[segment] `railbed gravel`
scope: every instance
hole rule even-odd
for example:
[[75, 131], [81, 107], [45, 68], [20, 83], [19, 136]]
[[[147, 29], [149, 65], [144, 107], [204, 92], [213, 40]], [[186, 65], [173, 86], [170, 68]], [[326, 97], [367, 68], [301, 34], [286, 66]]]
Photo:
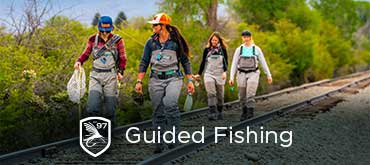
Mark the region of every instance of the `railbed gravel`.
[[[255, 163], [260, 164], [370, 164], [370, 87], [360, 90], [358, 94], [344, 94], [342, 93], [335, 96], [345, 99], [327, 112], [321, 112], [310, 118], [303, 118], [294, 119], [288, 116], [269, 122], [264, 125], [264, 130], [276, 130], [277, 132], [285, 130], [293, 130], [293, 144], [287, 148], [280, 147], [279, 144], [270, 143], [266, 144], [243, 143], [241, 144], [229, 143], [227, 139], [218, 144], [190, 155], [192, 156], [184, 160], [183, 164], [251, 164]], [[254, 162], [250, 159], [251, 155], [257, 156], [259, 160]], [[261, 130], [257, 126], [256, 131]]]
[[[125, 140], [121, 140], [113, 139], [112, 145], [109, 150], [110, 151], [97, 158], [91, 158], [79, 148], [71, 148], [60, 151], [52, 159], [48, 158], [36, 158], [26, 163], [35, 164], [63, 163], [62, 164], [69, 162], [72, 164], [79, 164], [78, 161], [85, 162], [92, 162], [109, 160], [110, 161], [121, 161], [121, 163], [134, 164], [142, 160], [151, 156], [155, 145], [149, 144], [143, 144], [143, 142], [136, 144], [130, 144]], [[307, 99], [307, 98], [319, 95], [334, 89], [351, 81], [363, 78], [365, 76], [360, 76], [358, 77], [338, 80], [333, 83], [326, 84], [321, 86], [317, 86], [287, 94], [265, 100], [258, 101], [256, 107], [257, 107], [256, 112], [257, 115], [276, 108]], [[206, 118], [205, 120], [206, 115], [202, 115], [191, 120], [186, 120], [181, 122], [182, 129], [191, 132], [200, 130], [200, 126], [204, 125], [206, 129], [206, 135], [213, 133], [213, 128], [216, 126], [224, 126], [234, 124], [238, 122], [241, 113], [239, 109], [233, 110], [226, 111], [225, 120], [221, 121], [209, 122]]]

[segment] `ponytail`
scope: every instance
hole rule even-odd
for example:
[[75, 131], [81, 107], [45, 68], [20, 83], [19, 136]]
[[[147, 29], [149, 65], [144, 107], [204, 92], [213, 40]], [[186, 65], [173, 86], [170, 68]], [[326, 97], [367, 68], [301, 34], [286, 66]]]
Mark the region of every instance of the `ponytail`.
[[186, 41], [182, 35], [181, 34], [179, 30], [176, 26], [170, 25], [169, 24], [165, 26], [167, 30], [170, 34], [172, 39], [174, 39], [177, 44], [178, 44], [179, 48], [177, 52], [179, 53], [177, 54], [184, 54], [188, 57], [191, 57], [189, 51], [189, 47]]

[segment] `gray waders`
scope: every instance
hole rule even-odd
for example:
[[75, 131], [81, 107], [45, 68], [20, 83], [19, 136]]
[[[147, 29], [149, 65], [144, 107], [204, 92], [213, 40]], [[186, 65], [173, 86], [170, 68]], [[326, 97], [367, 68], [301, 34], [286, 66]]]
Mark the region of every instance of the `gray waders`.
[[[115, 50], [112, 51], [108, 50], [98, 58], [93, 60], [93, 67], [91, 73], [90, 71], [89, 90], [87, 110], [89, 116], [100, 116], [102, 107], [102, 103], [105, 110], [103, 116], [111, 120], [112, 124], [112, 128], [114, 128], [116, 124], [115, 115], [115, 111], [117, 104], [117, 82], [116, 75], [117, 75], [115, 67], [116, 64], [114, 55], [118, 52]], [[97, 45], [98, 39], [98, 35], [96, 36], [94, 45], [93, 50], [93, 55], [95, 55], [98, 49]]]
[[209, 111], [208, 118], [210, 120], [215, 120], [217, 119], [222, 120], [223, 118], [223, 113], [222, 115], [224, 100], [224, 89], [225, 81], [227, 80], [222, 80], [222, 75], [224, 71], [223, 68], [223, 57], [220, 53], [220, 55], [208, 55], [207, 59], [206, 68], [204, 76], [205, 87], [207, 92], [208, 100]]
[[242, 110], [242, 114], [240, 120], [241, 121], [251, 118], [254, 116], [255, 103], [255, 99], [254, 99], [258, 87], [260, 72], [258, 69], [258, 64], [257, 57], [255, 53], [255, 47], [253, 46], [251, 51], [244, 51], [244, 54], [243, 52], [243, 47], [242, 45], [241, 50], [241, 51], [238, 62], [238, 69], [237, 78], [238, 90], [239, 94], [240, 106]]
[[[178, 100], [183, 82], [180, 77], [178, 65], [178, 61], [176, 51], [164, 49], [153, 51], [151, 57], [151, 73], [149, 83], [149, 91], [152, 104], [153, 111], [152, 122], [154, 129], [161, 132], [160, 138], [161, 142], [156, 144], [156, 148], [154, 152], [157, 153], [161, 152], [165, 149], [165, 145], [163, 141], [163, 131], [171, 131], [175, 126], [175, 130], [176, 138], [179, 131], [180, 113], [178, 105]], [[177, 140], [175, 142], [168, 145], [168, 148], [172, 148], [176, 146]]]

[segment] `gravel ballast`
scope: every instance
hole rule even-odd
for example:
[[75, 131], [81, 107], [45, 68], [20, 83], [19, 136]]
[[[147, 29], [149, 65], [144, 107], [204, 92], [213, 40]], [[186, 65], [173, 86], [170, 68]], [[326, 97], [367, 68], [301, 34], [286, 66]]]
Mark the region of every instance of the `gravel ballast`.
[[[248, 143], [237, 144], [233, 143], [231, 144], [226, 140], [194, 154], [189, 158], [184, 160], [184, 164], [245, 164], [252, 163], [253, 161], [264, 164], [370, 164], [370, 87], [367, 87], [356, 94], [340, 94], [336, 97], [345, 100], [324, 111], [320, 111], [312, 117], [298, 117], [286, 116], [273, 121], [264, 125], [264, 130], [279, 131], [289, 130], [293, 131], [293, 142], [290, 147], [284, 148], [277, 144], [271, 142], [267, 144], [260, 144]], [[255, 131], [260, 131], [260, 127], [255, 127]]]

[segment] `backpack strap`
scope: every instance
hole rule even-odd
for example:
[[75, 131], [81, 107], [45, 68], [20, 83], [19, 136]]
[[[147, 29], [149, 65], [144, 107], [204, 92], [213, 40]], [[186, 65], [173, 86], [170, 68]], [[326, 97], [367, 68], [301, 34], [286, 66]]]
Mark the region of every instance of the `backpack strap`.
[[243, 46], [240, 46], [240, 55], [239, 53], [240, 57], [242, 54]]
[[252, 47], [252, 52], [254, 56], [256, 55], [255, 52], [255, 46]]
[[[256, 56], [255, 48], [255, 44], [253, 47], [252, 45], [252, 55]], [[240, 46], [240, 54], [238, 55], [242, 55], [243, 46]]]
[[97, 33], [95, 37], [94, 45], [93, 48], [96, 49], [98, 45], [99, 33]]
[[114, 47], [114, 45], [122, 38], [118, 35], [114, 34], [112, 38], [106, 43], [106, 46], [110, 47], [108, 48]]
[[158, 38], [158, 34], [153, 34], [151, 37], [151, 46], [152, 50], [155, 50], [156, 48], [156, 41], [159, 37]]
[[152, 40], [152, 44], [151, 47], [152, 45], [152, 50], [155, 50], [156, 48], [156, 44], [155, 40]]
[[114, 52], [113, 56], [116, 66], [117, 69], [118, 67], [119, 59], [118, 54], [118, 50], [115, 49], [115, 44], [122, 38], [118, 35], [114, 34], [112, 38], [110, 40], [111, 42], [110, 43], [108, 42], [110, 44], [110, 48], [113, 48], [115, 52]]
[[[94, 55], [93, 59], [94, 57], [94, 61], [95, 60], [99, 58], [103, 55], [105, 51], [110, 49], [115, 46], [113, 45], [121, 39], [122, 38], [118, 35], [114, 34], [112, 38], [108, 40], [108, 41], [103, 47], [96, 51], [98, 52]], [[97, 44], [97, 40], [95, 40], [96, 45]], [[115, 60], [117, 61], [116, 58]], [[95, 44], [94, 45], [95, 47]]]

